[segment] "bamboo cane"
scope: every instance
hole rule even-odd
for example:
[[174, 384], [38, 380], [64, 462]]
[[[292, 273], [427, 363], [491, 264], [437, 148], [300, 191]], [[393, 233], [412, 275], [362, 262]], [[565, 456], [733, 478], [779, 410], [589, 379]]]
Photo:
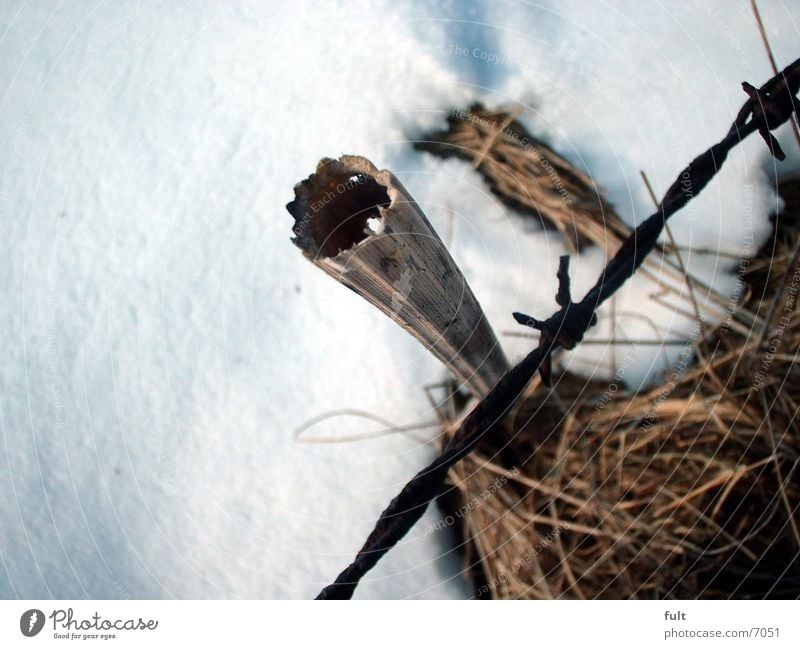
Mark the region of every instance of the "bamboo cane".
[[293, 242], [311, 262], [374, 305], [424, 344], [476, 397], [484, 396], [510, 367], [497, 339], [462, 272], [418, 205], [393, 174], [377, 168], [364, 157], [346, 155], [336, 160], [324, 159], [319, 162], [316, 172], [295, 186], [295, 200], [286, 205], [295, 220]]

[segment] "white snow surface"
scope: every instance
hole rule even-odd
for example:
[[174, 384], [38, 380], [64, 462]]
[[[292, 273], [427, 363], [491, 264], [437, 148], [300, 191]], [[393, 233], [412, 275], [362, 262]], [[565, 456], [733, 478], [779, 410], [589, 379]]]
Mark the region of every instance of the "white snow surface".
[[[0, 4], [0, 312], [3, 358], [0, 375], [0, 596], [7, 598], [309, 598], [349, 562], [390, 497], [433, 456], [433, 445], [398, 434], [335, 444], [298, 444], [293, 433], [310, 418], [335, 409], [360, 409], [400, 424], [434, 420], [421, 388], [442, 380], [443, 367], [396, 325], [307, 262], [289, 241], [292, 220], [283, 207], [320, 157], [358, 152], [397, 174], [442, 233], [453, 215], [452, 250], [497, 331], [520, 331], [509, 315], [516, 309], [544, 317], [553, 311], [560, 241], [499, 204], [468, 165], [414, 152], [408, 142], [472, 101], [522, 107], [524, 124], [593, 176], [626, 221], [636, 223], [653, 209], [638, 173], [644, 169], [660, 194], [689, 160], [723, 135], [745, 97], [739, 82], [761, 83], [772, 75], [746, 0], [706, 0], [694, 4], [626, 2], [197, 2], [6, 2]], [[778, 134], [791, 158], [779, 167], [767, 158], [765, 144], [754, 137], [732, 155], [717, 180], [672, 223], [678, 242], [732, 252], [753, 251], [767, 232], [766, 214], [775, 209], [774, 178], [798, 168], [797, 150], [785, 127]], [[435, 508], [366, 579], [357, 597], [450, 598], [468, 595], [447, 533], [429, 533], [440, 514]], [[659, 337], [687, 336], [692, 320], [649, 300], [654, 283], [638, 277], [618, 297], [617, 335], [654, 337], [642, 314], [654, 321]], [[798, 5], [760, 2], [779, 65], [798, 57]], [[736, 288], [730, 260], [694, 254], [685, 259], [692, 270], [723, 291]], [[330, 440], [375, 429], [375, 423], [340, 415], [307, 432]], [[629, 358], [631, 384], [657, 378], [670, 359], [647, 349]], [[577, 296], [592, 283], [603, 262], [597, 251], [572, 260], [573, 289]], [[605, 347], [563, 363], [586, 374], [609, 376]], [[534, 342], [502, 337], [510, 357], [516, 361]], [[593, 336], [611, 333], [607, 308]]]

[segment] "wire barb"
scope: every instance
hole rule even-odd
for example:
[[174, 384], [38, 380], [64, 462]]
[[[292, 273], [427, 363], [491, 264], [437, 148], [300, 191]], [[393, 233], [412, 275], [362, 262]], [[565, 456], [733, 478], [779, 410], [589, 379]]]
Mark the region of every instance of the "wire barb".
[[558, 281], [558, 289], [555, 302], [562, 308], [545, 320], [539, 320], [522, 313], [514, 312], [513, 316], [518, 323], [541, 331], [540, 346], [545, 346], [548, 352], [539, 368], [539, 372], [545, 385], [551, 387], [552, 361], [552, 353], [559, 347], [569, 350], [574, 349], [577, 344], [581, 342], [586, 331], [598, 321], [594, 310], [580, 303], [572, 302], [571, 295], [569, 269], [570, 256], [564, 255], [559, 258]]

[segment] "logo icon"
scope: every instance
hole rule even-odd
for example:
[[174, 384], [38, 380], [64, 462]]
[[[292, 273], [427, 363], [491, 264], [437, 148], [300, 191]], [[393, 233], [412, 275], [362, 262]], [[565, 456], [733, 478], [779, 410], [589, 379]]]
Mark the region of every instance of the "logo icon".
[[38, 634], [43, 628], [45, 621], [45, 615], [41, 610], [35, 609], [31, 609], [24, 612], [20, 618], [20, 629], [23, 635], [27, 637], [32, 637]]

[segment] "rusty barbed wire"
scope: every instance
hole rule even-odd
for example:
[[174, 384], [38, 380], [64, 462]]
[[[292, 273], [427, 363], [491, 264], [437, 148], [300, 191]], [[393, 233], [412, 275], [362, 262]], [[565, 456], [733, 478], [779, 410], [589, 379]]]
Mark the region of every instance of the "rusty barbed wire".
[[633, 231], [605, 267], [596, 283], [579, 302], [573, 302], [570, 293], [567, 256], [561, 258], [559, 266], [557, 302], [560, 308], [544, 321], [519, 313], [514, 314], [516, 321], [541, 331], [540, 344], [519, 363], [507, 372], [466, 417], [439, 456], [410, 480], [384, 511], [352, 563], [339, 574], [335, 581], [320, 592], [316, 599], [350, 599], [361, 578], [412, 528], [438, 493], [450, 468], [471, 451], [483, 438], [491, 436], [535, 373], [540, 372], [544, 381], [549, 381], [552, 354], [560, 348], [573, 349], [580, 343], [585, 333], [596, 321], [596, 310], [632, 276], [647, 256], [656, 246], [667, 220], [701, 192], [718, 172], [731, 150], [747, 137], [757, 131], [765, 141], [774, 157], [784, 159], [783, 151], [771, 132], [798, 114], [798, 92], [800, 88], [800, 58], [758, 88], [744, 82], [743, 87], [748, 97], [724, 138], [691, 161], [666, 192], [656, 211]]

